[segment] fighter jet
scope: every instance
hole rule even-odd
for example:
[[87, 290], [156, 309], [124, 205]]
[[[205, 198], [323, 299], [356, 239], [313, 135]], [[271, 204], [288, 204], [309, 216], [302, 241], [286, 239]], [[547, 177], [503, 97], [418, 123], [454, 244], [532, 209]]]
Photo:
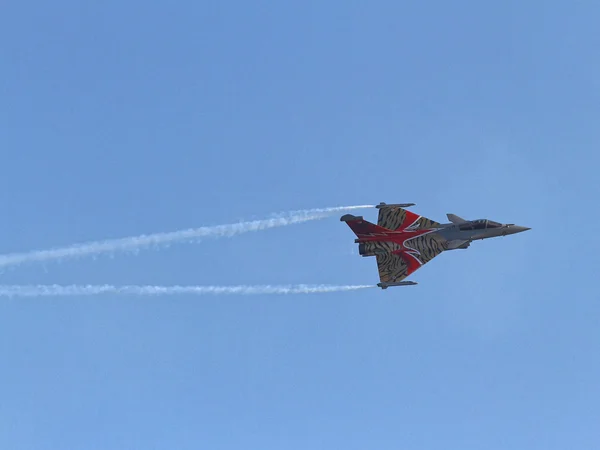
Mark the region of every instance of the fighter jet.
[[529, 230], [530, 228], [513, 224], [504, 224], [487, 219], [467, 220], [453, 214], [446, 214], [450, 223], [439, 223], [405, 209], [415, 203], [395, 204], [381, 203], [375, 207], [379, 210], [377, 224], [370, 223], [361, 216], [346, 214], [339, 219], [347, 224], [357, 237], [359, 254], [364, 257], [376, 256], [380, 281], [377, 285], [383, 289], [394, 286], [416, 285], [414, 281], [403, 280], [444, 251], [459, 249], [467, 249], [473, 241], [514, 234]]

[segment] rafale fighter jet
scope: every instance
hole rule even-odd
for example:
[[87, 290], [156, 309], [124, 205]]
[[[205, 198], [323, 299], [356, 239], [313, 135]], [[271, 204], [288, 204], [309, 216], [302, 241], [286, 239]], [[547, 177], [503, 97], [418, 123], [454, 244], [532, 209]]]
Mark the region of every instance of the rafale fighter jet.
[[364, 220], [362, 216], [344, 215], [340, 220], [347, 223], [358, 238], [354, 242], [359, 244], [359, 254], [364, 257], [376, 256], [380, 280], [378, 286], [384, 289], [391, 286], [413, 285], [417, 282], [403, 280], [445, 250], [467, 249], [472, 241], [514, 234], [531, 229], [529, 228], [512, 224], [503, 224], [486, 219], [472, 220], [465, 220], [453, 214], [446, 214], [451, 223], [441, 224], [402, 208], [411, 206], [415, 203], [399, 204], [386, 204], [382, 202], [375, 207], [379, 209], [377, 225]]

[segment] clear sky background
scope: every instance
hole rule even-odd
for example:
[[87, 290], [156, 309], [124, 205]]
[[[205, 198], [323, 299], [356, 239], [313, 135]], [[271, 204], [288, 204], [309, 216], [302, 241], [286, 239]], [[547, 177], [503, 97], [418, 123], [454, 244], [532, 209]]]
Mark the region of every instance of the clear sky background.
[[[600, 447], [600, 307], [598, 291], [598, 150], [600, 142], [600, 4], [596, 1], [328, 1], [209, 1], [149, 2], [7, 1], [0, 8], [0, 252], [5, 253], [257, 218], [292, 209], [385, 202], [416, 202], [413, 211], [443, 222], [446, 212], [533, 227], [528, 233], [475, 243], [468, 250], [444, 253], [412, 276], [418, 287], [300, 296], [117, 297], [5, 299], [0, 302], [0, 449], [115, 449], [596, 449]], [[1, 284], [229, 284], [298, 283], [375, 284], [378, 280], [375, 260], [357, 256], [353, 234], [335, 215], [331, 219], [198, 244], [15, 268], [0, 275]], [[375, 209], [360, 212], [375, 221]]]

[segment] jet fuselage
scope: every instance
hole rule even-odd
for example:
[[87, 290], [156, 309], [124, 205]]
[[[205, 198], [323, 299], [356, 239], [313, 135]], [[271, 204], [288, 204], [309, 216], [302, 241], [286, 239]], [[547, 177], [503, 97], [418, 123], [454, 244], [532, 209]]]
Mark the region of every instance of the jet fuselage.
[[504, 236], [518, 233], [531, 229], [513, 224], [503, 224], [486, 219], [466, 220], [453, 214], [446, 214], [450, 222], [443, 224], [404, 209], [404, 208], [415, 204], [397, 204], [389, 205], [381, 203], [375, 207], [379, 210], [377, 225], [367, 221], [361, 216], [345, 215], [340, 218], [356, 234], [359, 254], [364, 257], [376, 256], [380, 281], [377, 285], [385, 289], [390, 286], [403, 286], [417, 283], [404, 280], [421, 267], [446, 250], [465, 249], [469, 247], [472, 241]]
[[455, 241], [470, 242], [476, 240], [480, 240], [514, 234], [529, 230], [531, 228], [510, 224], [503, 224], [489, 220], [483, 219], [470, 221], [462, 223], [453, 223], [443, 224], [441, 229], [435, 230], [442, 236], [451, 243]]

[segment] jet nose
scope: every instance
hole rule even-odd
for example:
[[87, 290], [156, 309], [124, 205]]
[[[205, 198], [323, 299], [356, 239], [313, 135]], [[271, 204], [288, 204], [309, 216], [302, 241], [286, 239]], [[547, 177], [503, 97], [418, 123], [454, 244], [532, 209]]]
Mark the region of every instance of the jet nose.
[[509, 232], [512, 234], [518, 233], [529, 230], [532, 228], [521, 226], [515, 225], [511, 225], [509, 228]]

